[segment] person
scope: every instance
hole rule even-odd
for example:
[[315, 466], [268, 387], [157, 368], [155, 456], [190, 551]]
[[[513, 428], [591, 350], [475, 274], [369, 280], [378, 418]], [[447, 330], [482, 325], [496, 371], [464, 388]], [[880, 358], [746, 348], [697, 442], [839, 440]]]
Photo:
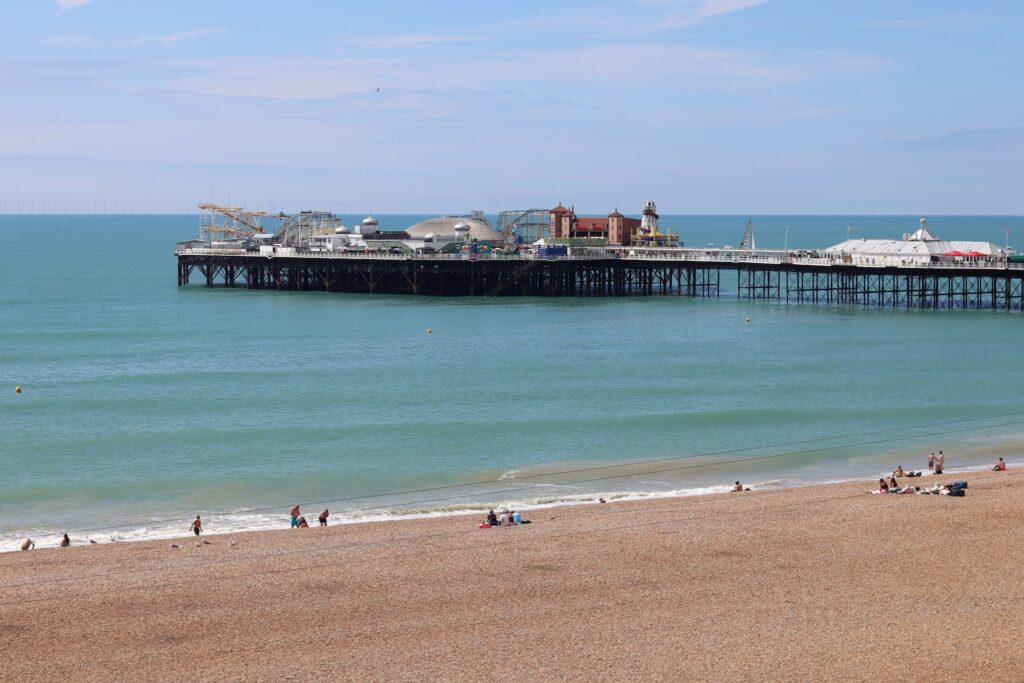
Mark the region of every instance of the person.
[[64, 533], [59, 545], [63, 548], [64, 547], [69, 547], [70, 545], [70, 541], [69, 537], [67, 533]]
[[517, 511], [512, 511], [512, 523], [516, 525], [520, 525], [522, 523], [522, 519], [521, 514]]
[[291, 528], [298, 528], [299, 524], [298, 519], [300, 515], [300, 506], [301, 505], [297, 504], [291, 509], [290, 514]]
[[329, 510], [325, 508], [325, 510], [321, 512], [318, 518], [319, 524], [322, 528], [328, 525]]
[[897, 491], [900, 487], [895, 477], [890, 477], [889, 487], [890, 491]]
[[498, 526], [498, 518], [493, 509], [490, 509], [486, 519], [486, 523], [492, 527]]
[[997, 462], [993, 468], [993, 471], [1006, 471], [1006, 465], [1002, 457], [1000, 457]]
[[599, 499], [599, 504], [605, 504], [606, 502], [606, 500], [602, 497], [600, 498]]
[[30, 550], [35, 548], [35, 543], [29, 538], [23, 538], [20, 544], [20, 550], [25, 551]]
[[309, 528], [309, 526], [304, 516], [299, 516], [297, 524], [297, 528]]
[[935, 456], [934, 452], [930, 452], [928, 458], [928, 467], [929, 471], [934, 469]]
[[874, 493], [884, 494], [889, 492], [889, 487], [884, 478], [880, 478], [878, 490]]
[[733, 490], [732, 488], [732, 492], [742, 492], [743, 488], [740, 481], [736, 481]]
[[892, 476], [895, 478], [902, 478], [907, 476], [901, 465], [898, 465], [894, 471]]
[[935, 465], [934, 470], [935, 474], [942, 474], [944, 466], [944, 455], [941, 449], [938, 454], [935, 458], [934, 465]]
[[500, 526], [507, 526], [510, 524], [509, 515], [507, 510], [503, 510], [500, 516], [499, 521]]
[[194, 535], [199, 536], [202, 530], [201, 519], [198, 513], [190, 528], [194, 533]]

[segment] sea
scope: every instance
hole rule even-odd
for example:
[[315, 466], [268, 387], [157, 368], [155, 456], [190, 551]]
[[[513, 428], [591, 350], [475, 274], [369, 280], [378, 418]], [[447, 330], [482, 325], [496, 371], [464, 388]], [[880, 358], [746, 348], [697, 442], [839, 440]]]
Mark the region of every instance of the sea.
[[[943, 449], [948, 470], [970, 472], [1004, 457], [1011, 467], [1024, 464], [1024, 312], [980, 310], [891, 310], [849, 306], [670, 297], [616, 299], [448, 298], [177, 287], [174, 245], [199, 233], [195, 215], [0, 215], [0, 550], [13, 550], [22, 536], [50, 546], [66, 531], [75, 543], [182, 536], [199, 513], [208, 533], [288, 527], [288, 508], [299, 502], [311, 521], [327, 507], [333, 524], [467, 513], [508, 506], [529, 511], [552, 505], [701, 494], [729, 490], [736, 480], [754, 488], [787, 487], [877, 477], [895, 468], [924, 469], [928, 452]], [[687, 245], [738, 245], [749, 219], [759, 247], [822, 248], [851, 237], [897, 238], [918, 228], [918, 216], [661, 216]], [[927, 227], [942, 238], [1003, 242], [1024, 239], [1024, 217], [930, 216]], [[384, 215], [381, 227], [400, 230], [427, 216]]]

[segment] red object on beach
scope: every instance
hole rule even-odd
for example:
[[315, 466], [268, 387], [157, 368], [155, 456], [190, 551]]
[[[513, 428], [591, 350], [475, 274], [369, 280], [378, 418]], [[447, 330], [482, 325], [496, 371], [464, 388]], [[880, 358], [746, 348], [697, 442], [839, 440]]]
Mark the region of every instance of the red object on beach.
[[490, 524], [486, 522], [479, 524], [478, 528], [483, 529], [487, 529], [492, 528]]

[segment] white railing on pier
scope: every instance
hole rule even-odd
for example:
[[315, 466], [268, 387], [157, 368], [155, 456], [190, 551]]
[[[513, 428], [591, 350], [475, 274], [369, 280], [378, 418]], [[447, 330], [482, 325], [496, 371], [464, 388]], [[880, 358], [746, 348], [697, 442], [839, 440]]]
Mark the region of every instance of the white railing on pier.
[[1024, 263], [1012, 263], [996, 260], [989, 260], [918, 262], [909, 259], [898, 264], [851, 262], [839, 258], [817, 254], [804, 256], [782, 250], [728, 251], [701, 249], [610, 249], [606, 251], [578, 251], [567, 255], [543, 255], [527, 252], [496, 252], [469, 254], [426, 254], [349, 252], [292, 252], [281, 254], [262, 254], [241, 249], [178, 248], [175, 255], [198, 256], [245, 256], [278, 260], [301, 258], [356, 260], [481, 261], [583, 261], [604, 260], [674, 262], [726, 265], [734, 264], [814, 266], [818, 267], [841, 266], [867, 270], [877, 270], [886, 268], [970, 271], [975, 270], [1024, 270]]

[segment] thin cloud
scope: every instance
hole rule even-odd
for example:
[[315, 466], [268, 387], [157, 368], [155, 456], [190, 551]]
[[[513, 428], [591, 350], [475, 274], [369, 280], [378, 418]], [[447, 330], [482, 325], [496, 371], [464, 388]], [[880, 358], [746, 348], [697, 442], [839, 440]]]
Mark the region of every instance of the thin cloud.
[[79, 7], [89, 4], [92, 0], [55, 0], [55, 3], [61, 12], [66, 12]]
[[59, 36], [43, 39], [40, 44], [47, 45], [78, 44], [83, 44], [95, 42], [94, 38], [88, 36], [72, 35], [66, 35], [64, 36]]
[[896, 30], [904, 29], [913, 30], [938, 31], [973, 31], [980, 30], [989, 26], [995, 21], [995, 17], [973, 12], [952, 12], [950, 13], [900, 19], [885, 20], [859, 25], [863, 27]]
[[225, 33], [224, 29], [214, 28], [202, 28], [156, 36], [148, 35], [142, 35], [130, 41], [135, 44], [162, 43], [171, 43], [180, 42], [192, 39], [206, 37]]

